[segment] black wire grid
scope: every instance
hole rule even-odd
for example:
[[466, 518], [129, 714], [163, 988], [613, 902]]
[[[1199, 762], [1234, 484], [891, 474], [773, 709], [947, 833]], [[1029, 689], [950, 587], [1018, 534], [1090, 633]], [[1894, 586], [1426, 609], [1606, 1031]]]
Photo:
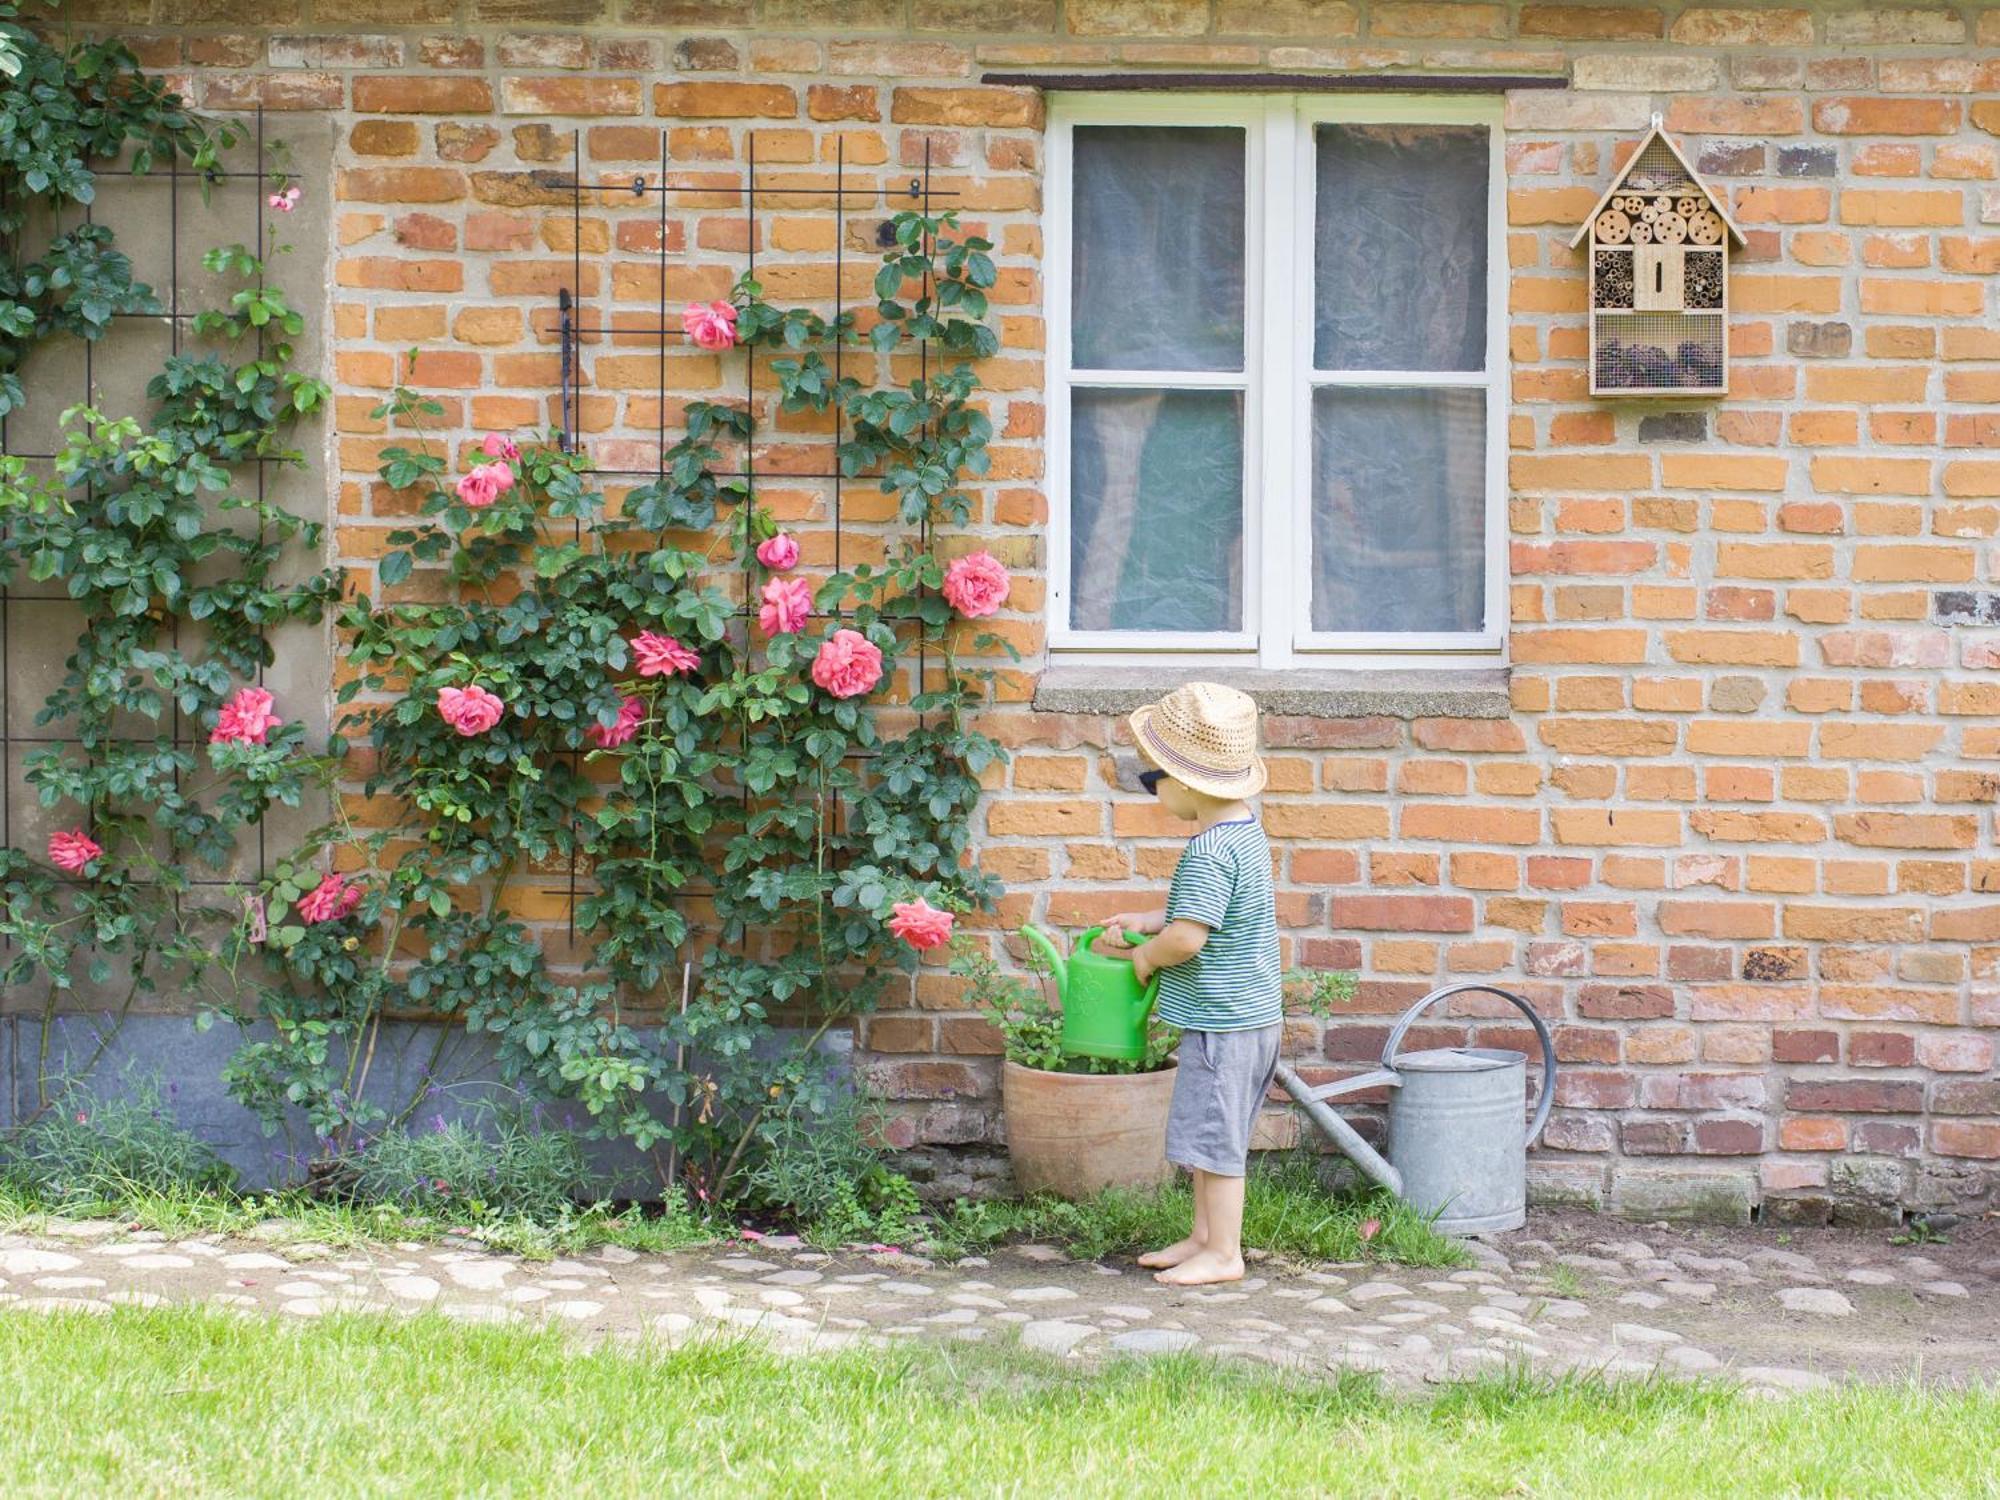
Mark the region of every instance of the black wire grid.
[[[207, 309], [183, 310], [181, 241], [184, 191], [203, 192], [229, 182], [251, 182], [253, 244], [261, 260], [266, 253], [267, 207], [263, 184], [270, 179], [264, 111], [259, 107], [250, 133], [253, 166], [191, 168], [173, 152], [165, 168], [142, 173], [129, 168], [93, 168], [95, 178], [167, 186], [166, 241], [167, 270], [163, 310], [148, 313], [120, 312], [112, 316], [129, 324], [166, 326], [171, 355], [182, 354], [185, 327]], [[21, 592], [14, 579], [0, 572], [0, 758], [0, 843], [15, 845], [16, 747], [78, 745], [73, 736], [17, 731], [15, 723], [13, 606], [71, 606], [72, 600], [60, 593]], [[79, 403], [95, 404], [98, 344], [106, 345], [103, 358], [117, 359], [115, 328], [95, 340], [81, 340], [83, 373]], [[116, 247], [134, 261], [135, 279], [160, 289], [160, 278], [146, 270], [149, 255], [160, 243], [150, 235]], [[199, 748], [207, 742], [198, 725], [187, 724], [176, 702], [171, 707], [169, 742], [176, 749]], [[18, 450], [10, 441], [11, 419], [0, 415], [0, 453], [34, 462], [53, 463], [55, 453]], [[70, 655], [71, 643], [54, 639], [46, 629], [37, 629], [19, 645], [25, 650], [50, 650], [61, 660]], [[265, 455], [250, 456], [258, 501], [266, 499], [269, 465], [281, 461]], [[241, 878], [207, 877], [190, 871], [185, 879], [190, 887], [223, 889], [241, 884]], [[260, 881], [268, 871], [267, 829], [261, 820], [256, 826], [257, 871]], [[58, 412], [68, 405], [46, 390], [30, 393], [36, 408]], [[18, 241], [4, 248], [17, 270], [25, 249]], [[181, 641], [178, 615], [169, 619], [170, 642], [177, 651]], [[80, 224], [95, 224], [95, 205], [87, 203], [81, 209]], [[256, 358], [265, 356], [264, 331], [256, 329]], [[48, 226], [51, 236], [63, 232], [59, 211]], [[155, 744], [156, 736], [129, 743]], [[90, 809], [85, 808], [82, 821], [88, 826]]]
[[[905, 181], [893, 182], [886, 167], [880, 180], [850, 186], [845, 163], [845, 138], [835, 135], [832, 185], [774, 186], [758, 178], [757, 131], [746, 131], [744, 180], [733, 185], [677, 180], [663, 127], [657, 179], [643, 174], [584, 176], [581, 131], [573, 133], [571, 176], [549, 186], [570, 192], [572, 263], [570, 284], [558, 291], [557, 310], [560, 351], [559, 427], [562, 450], [575, 453], [582, 447], [581, 392], [590, 379], [583, 360], [586, 339], [653, 340], [657, 343], [655, 462], [654, 468], [592, 467], [595, 477], [659, 482], [665, 478], [669, 445], [665, 412], [671, 394], [667, 352], [687, 334], [670, 319], [670, 263], [712, 259], [696, 249], [670, 250], [670, 209], [675, 199], [725, 196], [740, 199], [745, 229], [745, 272], [755, 277], [762, 211], [767, 205], [795, 215], [817, 209], [834, 215], [832, 326], [839, 327], [849, 308], [844, 280], [850, 220], [873, 211], [880, 224], [875, 242], [886, 251], [888, 220], [899, 200], [930, 217], [934, 203], [957, 198], [956, 192], [932, 187], [931, 142], [925, 140], [922, 163]], [[656, 323], [646, 328], [590, 321], [582, 299], [583, 219], [586, 193], [600, 206], [657, 201]], [[757, 614], [754, 520], [759, 432], [753, 426], [740, 469], [711, 471], [717, 479], [739, 480], [745, 568], [741, 624], [746, 636]], [[809, 480], [829, 484], [835, 572], [843, 568], [843, 483], [839, 451], [848, 427], [838, 405], [832, 405], [824, 468], [803, 471], [787, 468], [769, 477], [789, 482]], [[758, 415], [757, 352], [743, 356], [742, 400], [754, 423]], [[566, 887], [569, 933], [573, 941], [580, 874], [574, 847], [568, 862]], [[928, 647], [920, 640], [913, 692], [921, 693], [928, 674]], [[834, 340], [830, 360], [836, 384], [845, 370], [846, 338]], [[920, 377], [929, 377], [929, 339], [917, 340]], [[680, 893], [692, 897], [714, 895], [712, 887], [689, 884]], [[920, 525], [920, 544], [929, 545], [929, 518]], [[867, 359], [879, 357], [864, 344], [857, 351]], [[923, 292], [933, 291], [927, 272]]]

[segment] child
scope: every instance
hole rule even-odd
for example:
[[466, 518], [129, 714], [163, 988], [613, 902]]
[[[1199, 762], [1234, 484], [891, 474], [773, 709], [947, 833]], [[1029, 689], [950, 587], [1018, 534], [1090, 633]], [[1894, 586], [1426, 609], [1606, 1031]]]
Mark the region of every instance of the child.
[[[1189, 1238], [1139, 1257], [1162, 1284], [1197, 1285], [1240, 1279], [1244, 1275], [1241, 1241], [1245, 1173], [1252, 1127], [1278, 1064], [1283, 1002], [1270, 846], [1247, 800], [1265, 785], [1266, 770], [1257, 750], [1258, 709], [1244, 692], [1195, 681], [1132, 715], [1130, 722], [1140, 754], [1155, 768], [1140, 778], [1173, 814], [1198, 828], [1181, 854], [1163, 910], [1116, 915], [1098, 951], [1130, 955], [1142, 984], [1159, 973], [1158, 1015], [1183, 1030], [1166, 1137], [1166, 1157], [1193, 1173], [1195, 1222]], [[1124, 944], [1125, 929], [1155, 935], [1135, 948]]]

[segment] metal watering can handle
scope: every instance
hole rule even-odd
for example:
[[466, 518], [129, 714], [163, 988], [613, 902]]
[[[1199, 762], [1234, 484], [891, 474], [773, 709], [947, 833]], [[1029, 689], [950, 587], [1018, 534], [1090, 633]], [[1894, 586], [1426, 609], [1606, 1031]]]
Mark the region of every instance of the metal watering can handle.
[[1552, 1105], [1554, 1083], [1558, 1067], [1552, 1035], [1545, 1022], [1527, 1002], [1510, 992], [1480, 982], [1464, 982], [1440, 987], [1418, 1001], [1399, 1018], [1386, 1041], [1382, 1058], [1383, 1068], [1393, 1069], [1395, 1055], [1417, 1017], [1438, 1002], [1460, 993], [1481, 992], [1498, 996], [1510, 1002], [1527, 1016], [1536, 1033], [1542, 1050], [1544, 1071], [1535, 1111], [1525, 1137], [1524, 1145], [1531, 1147], [1544, 1127]]

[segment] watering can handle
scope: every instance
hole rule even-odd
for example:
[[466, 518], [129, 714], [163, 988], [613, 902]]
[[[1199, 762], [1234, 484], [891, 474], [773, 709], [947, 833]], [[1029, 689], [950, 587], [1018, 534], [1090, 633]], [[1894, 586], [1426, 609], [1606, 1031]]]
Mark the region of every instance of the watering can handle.
[[[1076, 938], [1072, 946], [1072, 953], [1091, 951], [1095, 941], [1106, 929], [1100, 925], [1088, 929]], [[1150, 1013], [1157, 1000], [1160, 981], [1157, 971], [1144, 990], [1145, 1009], [1143, 1013]], [[1135, 947], [1147, 941], [1147, 936], [1127, 929], [1120, 932], [1127, 945]]]
[[1534, 1114], [1527, 1130], [1524, 1145], [1532, 1146], [1546, 1123], [1553, 1101], [1553, 1088], [1558, 1066], [1552, 1034], [1544, 1021], [1526, 1001], [1508, 991], [1480, 982], [1465, 982], [1440, 987], [1418, 1001], [1399, 1018], [1385, 1044], [1381, 1065], [1386, 1069], [1393, 1069], [1395, 1056], [1406, 1034], [1418, 1017], [1436, 1003], [1460, 993], [1481, 992], [1498, 996], [1510, 1002], [1525, 1014], [1536, 1032], [1542, 1051], [1544, 1071]]

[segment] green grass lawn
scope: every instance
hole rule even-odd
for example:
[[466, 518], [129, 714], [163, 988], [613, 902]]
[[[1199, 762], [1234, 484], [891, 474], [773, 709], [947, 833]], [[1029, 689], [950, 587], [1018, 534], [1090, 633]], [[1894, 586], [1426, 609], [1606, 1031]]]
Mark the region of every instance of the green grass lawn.
[[1091, 1374], [1010, 1351], [926, 1349], [787, 1360], [740, 1343], [588, 1350], [551, 1332], [353, 1317], [298, 1325], [181, 1309], [98, 1316], [0, 1314], [0, 1491], [12, 1496], [513, 1496], [1030, 1496], [1580, 1496], [1813, 1496], [1974, 1497], [1999, 1495], [2000, 1393], [1867, 1389], [1771, 1402], [1695, 1385], [1490, 1382], [1447, 1388], [1428, 1400], [1393, 1399], [1367, 1379], [1309, 1382], [1179, 1359]]

